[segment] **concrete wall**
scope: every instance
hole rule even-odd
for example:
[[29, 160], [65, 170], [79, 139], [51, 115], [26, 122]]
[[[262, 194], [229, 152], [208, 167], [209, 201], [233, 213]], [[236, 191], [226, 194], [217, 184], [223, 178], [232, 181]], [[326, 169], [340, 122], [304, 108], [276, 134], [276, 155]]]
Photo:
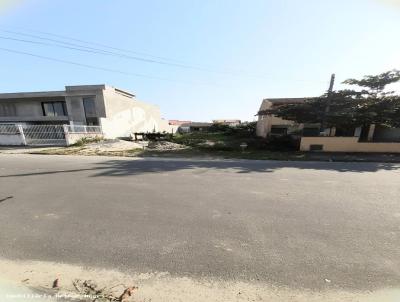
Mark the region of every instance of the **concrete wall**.
[[310, 151], [310, 145], [323, 145], [323, 151], [328, 152], [357, 152], [396, 153], [400, 153], [400, 143], [371, 142], [358, 142], [359, 137], [302, 137], [300, 147], [300, 151]]
[[17, 116], [25, 116], [23, 117], [32, 116], [43, 116], [43, 112], [42, 108], [41, 103], [36, 101], [18, 101], [16, 102], [15, 103]]
[[40, 98], [36, 98], [16, 99], [0, 99], [0, 104], [11, 104], [15, 107], [16, 115], [14, 116], [9, 116], [5, 117], [0, 115], [0, 121], [3, 120], [14, 119], [17, 117], [22, 120], [26, 120], [39, 118], [44, 118], [43, 111], [41, 103], [43, 102], [56, 101], [64, 101], [64, 97], [57, 97], [49, 98], [44, 97]]
[[24, 142], [20, 134], [0, 134], [0, 145], [20, 145], [24, 145]]
[[67, 94], [66, 98], [66, 103], [69, 119], [71, 121], [75, 124], [80, 125], [78, 124], [85, 125], [86, 123], [86, 118], [83, 103], [83, 99], [89, 97], [93, 97], [95, 100], [96, 114], [98, 118], [106, 117], [104, 100], [103, 93], [103, 89], [107, 89], [107, 86], [103, 85], [87, 85], [83, 86], [67, 86], [66, 89]]
[[127, 137], [136, 132], [143, 132], [164, 131], [169, 132], [169, 126], [166, 120], [161, 119], [160, 111], [159, 108], [153, 105], [142, 102], [133, 97], [129, 97], [116, 92], [112, 87], [108, 87], [103, 92], [106, 117], [101, 119], [101, 124], [105, 138]]

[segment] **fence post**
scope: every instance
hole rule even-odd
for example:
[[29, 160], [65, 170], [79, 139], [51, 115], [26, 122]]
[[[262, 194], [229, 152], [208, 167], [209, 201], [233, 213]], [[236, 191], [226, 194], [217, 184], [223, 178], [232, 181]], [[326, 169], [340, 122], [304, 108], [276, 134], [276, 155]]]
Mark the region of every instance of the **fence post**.
[[65, 139], [67, 147], [68, 146], [70, 145], [69, 132], [68, 125], [65, 125], [64, 123], [63, 128]]
[[21, 140], [23, 145], [25, 146], [27, 145], [25, 136], [22, 125], [20, 124], [16, 124], [16, 125], [18, 129], [18, 131], [20, 135]]

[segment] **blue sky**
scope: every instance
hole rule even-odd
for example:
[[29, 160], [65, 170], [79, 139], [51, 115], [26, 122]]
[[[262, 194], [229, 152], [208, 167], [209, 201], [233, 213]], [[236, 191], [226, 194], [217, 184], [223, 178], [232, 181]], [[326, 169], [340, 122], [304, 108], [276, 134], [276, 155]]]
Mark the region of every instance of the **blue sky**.
[[[63, 89], [64, 85], [95, 84], [104, 83], [132, 91], [142, 100], [160, 106], [163, 117], [170, 119], [180, 119], [202, 121], [220, 118], [238, 118], [252, 121], [262, 99], [266, 97], [296, 97], [321, 95], [327, 88], [330, 75], [333, 71], [337, 76], [336, 88], [340, 88], [340, 82], [347, 78], [379, 73], [394, 68], [400, 68], [400, 0], [340, 0], [332, 1], [310, 0], [149, 0], [145, 1], [123, 0], [0, 0], [0, 48], [4, 48], [129, 73], [127, 74], [97, 70], [0, 50], [0, 92], [55, 90]], [[61, 40], [61, 38], [47, 35], [42, 32], [60, 35], [132, 51], [122, 53], [125, 57], [92, 53], [46, 45], [28, 43], [3, 38], [19, 39], [49, 43], [55, 42], [17, 34], [23, 33], [44, 38]], [[164, 64], [145, 62], [140, 59], [154, 60]], [[94, 49], [102, 46], [84, 44]], [[62, 40], [71, 43], [82, 43], [70, 40]], [[179, 64], [190, 68], [169, 65]], [[107, 49], [115, 54], [120, 51]], [[133, 76], [139, 74], [151, 77]], [[141, 60], [133, 60], [133, 55]]]

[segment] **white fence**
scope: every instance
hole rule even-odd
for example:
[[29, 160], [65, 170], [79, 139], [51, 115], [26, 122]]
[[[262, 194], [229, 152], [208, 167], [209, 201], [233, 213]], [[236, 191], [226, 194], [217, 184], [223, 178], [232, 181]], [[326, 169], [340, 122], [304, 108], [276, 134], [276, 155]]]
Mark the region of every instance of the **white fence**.
[[102, 130], [100, 126], [63, 125], [38, 125], [16, 124], [0, 124], [0, 145], [30, 145], [34, 146], [57, 145], [61, 145], [61, 146], [73, 144], [80, 139], [85, 138], [102, 137], [103, 135]]

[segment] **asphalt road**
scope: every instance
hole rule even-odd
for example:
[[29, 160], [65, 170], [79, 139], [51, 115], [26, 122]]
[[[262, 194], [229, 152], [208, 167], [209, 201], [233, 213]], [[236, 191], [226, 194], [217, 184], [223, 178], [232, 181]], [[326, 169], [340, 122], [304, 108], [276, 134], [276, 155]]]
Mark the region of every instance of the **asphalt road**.
[[210, 277], [233, 280], [258, 280], [294, 288], [325, 288], [327, 280], [336, 287], [355, 290], [375, 289], [400, 285], [400, 168], [399, 164], [356, 163], [249, 161], [137, 160], [106, 157], [11, 155], [0, 154], [0, 256], [8, 259], [43, 260], [140, 272], [165, 271], [177, 276]]

